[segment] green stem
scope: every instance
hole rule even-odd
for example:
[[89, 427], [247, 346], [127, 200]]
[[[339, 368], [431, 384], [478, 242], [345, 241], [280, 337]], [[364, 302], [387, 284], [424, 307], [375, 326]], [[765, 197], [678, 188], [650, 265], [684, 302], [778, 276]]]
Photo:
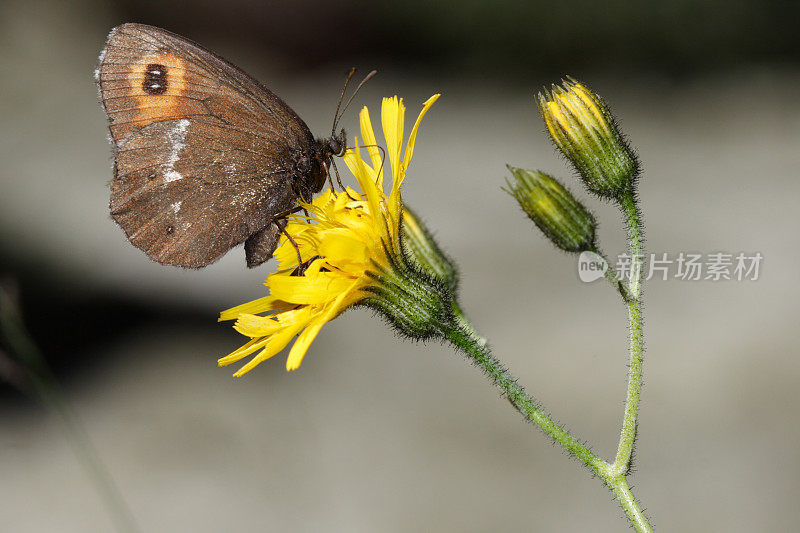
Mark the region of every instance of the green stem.
[[535, 400], [528, 395], [513, 376], [494, 357], [488, 347], [484, 338], [478, 335], [456, 303], [454, 309], [455, 320], [453, 324], [440, 326], [445, 337], [465, 353], [488, 375], [516, 409], [529, 421], [535, 424], [569, 453], [578, 459], [592, 472], [599, 477], [612, 492], [636, 531], [644, 533], [653, 531], [629, 487], [624, 473], [617, 473], [612, 465], [597, 456], [545, 413]]
[[641, 300], [641, 276], [643, 253], [640, 212], [631, 191], [620, 198], [620, 206], [624, 216], [627, 228], [630, 254], [632, 258], [631, 277], [627, 288], [630, 297], [627, 301], [629, 318], [630, 340], [630, 355], [628, 387], [624, 416], [618, 448], [613, 467], [615, 472], [619, 474], [628, 473], [637, 431], [637, 424], [642, 375], [643, 342]]
[[628, 484], [626, 476], [623, 474], [615, 476], [611, 473], [608, 478], [604, 478], [604, 482], [611, 489], [634, 529], [638, 532], [643, 533], [652, 533], [652, 528], [635, 498]]
[[453, 303], [453, 313], [456, 319], [458, 327], [462, 329], [465, 333], [467, 335], [481, 346], [486, 348], [488, 342], [486, 338], [479, 335], [467, 318], [460, 306], [458, 302], [454, 300]]
[[[139, 530], [133, 517], [113, 479], [101, 460], [77, 414], [70, 405], [38, 348], [30, 338], [15, 304], [4, 288], [0, 286], [0, 330], [21, 371], [16, 373], [26, 377], [32, 391], [50, 413], [60, 422], [70, 445], [104, 502], [111, 518], [118, 531], [135, 533]], [[11, 383], [23, 387], [25, 383]]]
[[605, 478], [608, 465], [546, 414], [533, 398], [531, 398], [502, 364], [491, 353], [484, 338], [480, 337], [458, 309], [457, 312], [460, 316], [453, 324], [441, 326], [442, 332], [446, 338], [470, 357], [493, 381], [497, 387], [501, 389], [511, 404], [528, 420], [533, 423], [598, 476]]

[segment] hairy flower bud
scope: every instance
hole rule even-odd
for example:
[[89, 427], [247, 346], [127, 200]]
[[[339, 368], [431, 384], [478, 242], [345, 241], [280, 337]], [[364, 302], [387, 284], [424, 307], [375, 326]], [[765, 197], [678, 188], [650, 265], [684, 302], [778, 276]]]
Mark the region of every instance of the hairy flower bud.
[[569, 78], [563, 82], [563, 88], [555, 85], [550, 90], [538, 94], [537, 101], [540, 112], [550, 134], [556, 145], [575, 167], [589, 190], [601, 196], [617, 199], [631, 190], [639, 170], [639, 165], [635, 155], [619, 130], [615, 120], [605, 102], [581, 83]]
[[525, 212], [548, 238], [558, 247], [568, 252], [581, 252], [594, 249], [596, 224], [594, 217], [565, 187], [554, 178], [542, 172], [526, 170], [508, 166], [513, 176], [513, 180], [507, 180], [508, 189], [506, 191], [514, 197]]
[[451, 259], [443, 253], [427, 228], [415, 213], [405, 205], [401, 228], [403, 253], [418, 266], [435, 278], [445, 283], [451, 290], [455, 290], [458, 284], [458, 274], [455, 265]]

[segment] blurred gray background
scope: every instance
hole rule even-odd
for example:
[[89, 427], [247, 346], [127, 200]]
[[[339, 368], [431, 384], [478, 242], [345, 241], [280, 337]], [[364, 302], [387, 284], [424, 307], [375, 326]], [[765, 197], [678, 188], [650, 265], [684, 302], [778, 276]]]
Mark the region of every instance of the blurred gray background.
[[[462, 268], [461, 304], [501, 359], [547, 410], [607, 459], [615, 452], [626, 386], [627, 356], [626, 312], [608, 285], [580, 283], [574, 258], [551, 248], [503, 191], [506, 162], [561, 175], [599, 215], [603, 248], [614, 256], [625, 248], [616, 210], [585, 196], [546, 138], [532, 98], [536, 90], [568, 74], [581, 79], [609, 101], [644, 162], [640, 191], [650, 252], [760, 252], [764, 258], [758, 281], [650, 281], [646, 286], [646, 361], [639, 437], [631, 482], [654, 524], [661, 531], [788, 531], [800, 520], [800, 361], [797, 338], [800, 109], [800, 49], [796, 35], [799, 4], [779, 1], [549, 2], [289, 2], [4, 1], [0, 13], [0, 276], [17, 282], [27, 325], [46, 354], [143, 531], [622, 531], [627, 523], [608, 491], [519, 416], [477, 370], [447, 345], [406, 343], [366, 310], [352, 310], [325, 327], [297, 372], [286, 374], [283, 353], [239, 380], [215, 362], [245, 340], [215, 317], [220, 310], [264, 295], [263, 280], [273, 266], [247, 271], [241, 248], [203, 271], [185, 271], [154, 264], [127, 242], [106, 211], [112, 160], [91, 74], [109, 28], [126, 21], [151, 23], [190, 37], [237, 63], [283, 97], [319, 135], [327, 133], [346, 68], [379, 69], [343, 122], [353, 136], [358, 106], [369, 105], [377, 118], [380, 96], [402, 95], [413, 118], [425, 97], [444, 93], [424, 122], [403, 194]], [[6, 385], [0, 391], [0, 513], [3, 531], [111, 531], [112, 523], [58, 426], [36, 402]]]

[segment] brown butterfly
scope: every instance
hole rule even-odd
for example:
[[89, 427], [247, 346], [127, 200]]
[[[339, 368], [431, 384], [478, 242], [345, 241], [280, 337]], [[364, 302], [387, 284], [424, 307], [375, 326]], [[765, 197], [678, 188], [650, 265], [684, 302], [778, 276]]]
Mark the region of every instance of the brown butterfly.
[[330, 139], [314, 138], [305, 122], [276, 95], [234, 65], [189, 40], [159, 28], [131, 23], [113, 28], [101, 53], [95, 76], [103, 108], [107, 114], [114, 153], [114, 175], [111, 185], [110, 209], [112, 218], [122, 227], [129, 241], [158, 263], [197, 268], [213, 263], [230, 249], [244, 241], [247, 265], [252, 268], [271, 258], [283, 228], [298, 199], [309, 201], [325, 184], [333, 156], [341, 156], [345, 149], [345, 131], [335, 134], [338, 111]]

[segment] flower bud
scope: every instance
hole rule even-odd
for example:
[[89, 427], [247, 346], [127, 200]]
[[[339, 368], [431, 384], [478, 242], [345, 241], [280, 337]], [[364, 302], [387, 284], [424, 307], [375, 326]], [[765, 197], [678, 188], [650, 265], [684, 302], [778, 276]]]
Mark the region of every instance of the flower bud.
[[458, 284], [458, 275], [457, 270], [452, 260], [443, 253], [426, 227], [412, 210], [405, 206], [401, 228], [403, 253], [412, 262], [435, 278], [445, 283], [454, 292]]
[[621, 134], [614, 118], [603, 100], [577, 81], [570, 79], [563, 81], [563, 88], [553, 84], [551, 91], [537, 94], [537, 101], [540, 112], [552, 138], [557, 146], [575, 167], [589, 190], [601, 196], [612, 198], [619, 198], [631, 189], [639, 170], [638, 162], [635, 155]]
[[542, 172], [526, 170], [508, 166], [514, 178], [513, 181], [507, 179], [507, 192], [513, 196], [528, 216], [555, 245], [565, 251], [576, 253], [594, 249], [596, 224], [594, 217], [569, 191], [554, 178]]

